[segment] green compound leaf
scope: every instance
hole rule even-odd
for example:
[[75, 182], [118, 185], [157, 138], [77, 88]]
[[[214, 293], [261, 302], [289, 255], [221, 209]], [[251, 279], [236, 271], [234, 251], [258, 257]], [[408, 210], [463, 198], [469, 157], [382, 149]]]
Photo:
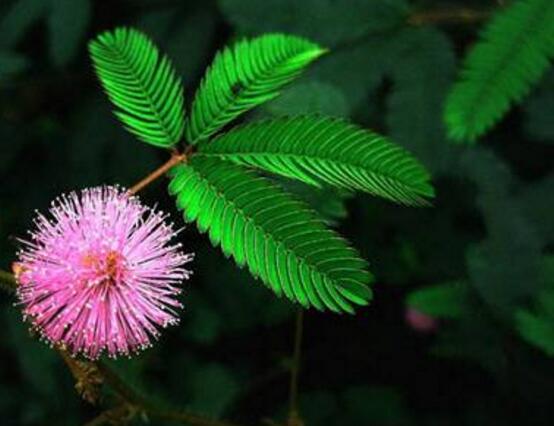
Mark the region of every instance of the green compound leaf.
[[213, 63], [208, 70], [196, 94], [186, 128], [186, 137], [189, 143], [194, 144], [209, 137], [239, 115], [279, 95], [278, 90], [298, 76], [306, 66], [327, 51], [314, 43], [301, 38], [279, 34], [268, 34], [252, 40], [244, 40], [218, 53]]
[[292, 118], [281, 118], [263, 121], [238, 127], [202, 146], [197, 155], [205, 157], [216, 157], [243, 165], [253, 167], [305, 182], [317, 186], [325, 184], [348, 189], [360, 190], [408, 205], [422, 205], [427, 203], [426, 198], [434, 195], [428, 173], [409, 153], [380, 136], [339, 119], [311, 116], [301, 116]]
[[455, 84], [447, 101], [445, 113], [445, 120], [451, 137], [458, 141], [473, 141], [492, 127], [509, 109], [511, 104], [522, 99], [550, 65], [549, 60], [554, 54], [554, 2], [550, 0], [519, 0], [505, 10], [498, 13], [484, 31], [481, 40], [467, 56], [459, 81]]
[[144, 142], [161, 147], [171, 147], [181, 139], [184, 129], [184, 106], [183, 89], [167, 57], [162, 56], [151, 40], [139, 31], [126, 28], [119, 28], [111, 32], [105, 32], [89, 43], [89, 50], [98, 76], [109, 98], [119, 108], [115, 113], [128, 130]]
[[214, 158], [194, 156], [188, 165], [181, 165], [173, 169], [173, 176], [169, 188], [170, 193], [177, 196], [177, 206], [184, 211], [186, 222], [196, 221], [200, 232], [208, 232], [212, 245], [220, 245], [224, 254], [232, 257], [239, 266], [247, 265], [250, 272], [278, 295], [282, 295], [307, 307], [313, 306], [320, 310], [327, 309], [337, 312], [353, 312], [353, 305], [366, 305], [371, 298], [371, 291], [368, 286], [372, 278], [366, 267], [366, 262], [338, 235], [325, 227], [322, 220], [302, 202], [295, 199], [269, 180], [235, 164]]

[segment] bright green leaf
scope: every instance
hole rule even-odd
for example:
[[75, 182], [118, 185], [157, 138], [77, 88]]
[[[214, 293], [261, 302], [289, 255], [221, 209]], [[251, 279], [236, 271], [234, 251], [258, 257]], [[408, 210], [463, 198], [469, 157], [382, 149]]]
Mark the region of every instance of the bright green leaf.
[[206, 139], [239, 115], [279, 95], [279, 89], [297, 77], [307, 65], [325, 53], [324, 49], [315, 44], [301, 38], [279, 34], [268, 34], [252, 40], [244, 40], [218, 53], [206, 74], [195, 96], [190, 116], [187, 122], [186, 135], [188, 141], [193, 144]]
[[234, 129], [203, 146], [197, 155], [224, 159], [240, 164], [261, 169], [317, 186], [327, 184], [342, 188], [363, 191], [405, 204], [426, 204], [426, 197], [432, 197], [434, 193], [426, 170], [404, 150], [380, 136], [339, 119], [334, 119], [312, 116], [302, 116], [293, 118], [281, 118], [257, 122]]
[[183, 210], [186, 222], [196, 221], [200, 232], [208, 232], [212, 244], [220, 245], [224, 254], [232, 257], [239, 266], [247, 265], [250, 272], [278, 295], [282, 295], [307, 307], [313, 306], [320, 310], [327, 308], [337, 312], [353, 312], [353, 304], [366, 305], [372, 296], [368, 285], [372, 277], [366, 270], [366, 262], [338, 235], [325, 227], [323, 221], [302, 202], [296, 200], [265, 178], [257, 176], [252, 172], [232, 163], [213, 158], [194, 156], [189, 164], [176, 167], [173, 171], [173, 177], [169, 188], [171, 193], [177, 196], [177, 206]]
[[126, 28], [119, 28], [111, 32], [105, 32], [90, 43], [89, 48], [98, 76], [108, 96], [118, 109], [115, 113], [128, 130], [144, 142], [161, 147], [169, 147], [180, 141], [184, 128], [184, 110], [183, 89], [167, 57], [161, 55], [151, 40], [139, 31]]

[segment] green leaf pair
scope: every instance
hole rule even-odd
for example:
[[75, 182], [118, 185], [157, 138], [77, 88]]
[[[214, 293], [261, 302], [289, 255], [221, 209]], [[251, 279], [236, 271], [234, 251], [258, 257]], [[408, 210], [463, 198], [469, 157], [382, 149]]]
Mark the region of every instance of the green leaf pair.
[[372, 296], [368, 286], [372, 280], [365, 261], [335, 232], [326, 228], [324, 222], [313, 210], [267, 178], [256, 174], [254, 169], [275, 174], [316, 186], [328, 185], [349, 190], [359, 190], [407, 205], [425, 205], [434, 193], [426, 170], [405, 151], [382, 137], [341, 120], [312, 115], [268, 120], [241, 126], [220, 134], [223, 127], [243, 113], [277, 96], [281, 88], [298, 76], [307, 65], [326, 52], [322, 47], [301, 38], [279, 34], [271, 34], [240, 42], [218, 54], [207, 72], [193, 101], [189, 117], [185, 119], [183, 89], [168, 59], [160, 54], [152, 42], [139, 31], [122, 28], [101, 35], [90, 44], [90, 52], [99, 77], [109, 97], [117, 108], [116, 114], [128, 129], [144, 142], [160, 147], [178, 149], [176, 145], [184, 135], [189, 145], [195, 145], [195, 152], [189, 146], [187, 162], [172, 168], [169, 188], [188, 222], [195, 221], [201, 232], [207, 232], [213, 245], [220, 245], [226, 256], [231, 256], [239, 266], [247, 266], [250, 272], [276, 293], [303, 305], [340, 312], [354, 312], [354, 305], [366, 305]]

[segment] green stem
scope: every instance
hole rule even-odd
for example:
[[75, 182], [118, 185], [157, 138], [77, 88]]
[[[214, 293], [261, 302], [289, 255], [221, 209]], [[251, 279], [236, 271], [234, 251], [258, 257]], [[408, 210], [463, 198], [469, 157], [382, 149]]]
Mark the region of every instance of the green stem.
[[289, 424], [299, 419], [298, 402], [298, 381], [301, 359], [301, 351], [303, 332], [303, 308], [298, 308], [296, 316], [293, 357], [292, 361], [289, 394]]

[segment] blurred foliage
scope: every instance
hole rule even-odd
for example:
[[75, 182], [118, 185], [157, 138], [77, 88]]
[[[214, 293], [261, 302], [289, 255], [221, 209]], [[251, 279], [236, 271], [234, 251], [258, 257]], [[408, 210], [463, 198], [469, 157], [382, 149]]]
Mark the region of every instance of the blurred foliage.
[[[475, 0], [274, 0], [268, 1], [238, 0], [116, 0], [112, 2], [78, 0], [3, 0], [0, 7], [0, 269], [9, 270], [20, 237], [24, 235], [35, 209], [44, 210], [60, 192], [101, 183], [132, 184], [165, 160], [162, 152], [138, 143], [119, 126], [101, 94], [86, 53], [86, 40], [117, 25], [133, 25], [147, 32], [173, 60], [185, 86], [185, 102], [188, 106], [203, 70], [220, 47], [240, 36], [279, 30], [308, 37], [332, 49], [301, 80], [283, 90], [283, 95], [249, 115], [258, 117], [317, 112], [346, 117], [384, 133], [415, 153], [433, 172], [438, 195], [433, 209], [408, 210], [382, 201], [279, 181], [313, 204], [370, 259], [377, 279], [374, 304], [353, 317], [307, 312], [300, 386], [300, 411], [307, 425], [550, 425], [554, 417], [552, 267], [554, 240], [554, 166], [553, 71], [549, 71], [523, 104], [509, 113], [487, 136], [479, 148], [451, 145], [442, 125], [442, 106], [456, 74], [457, 60], [477, 39], [481, 20], [431, 19], [433, 10], [496, 9], [503, 2]], [[180, 326], [167, 330], [154, 348], [131, 360], [120, 359], [111, 363], [127, 380], [145, 393], [168, 404], [247, 425], [259, 424], [263, 417], [282, 422], [287, 410], [288, 374], [292, 348], [294, 306], [273, 296], [211, 247], [190, 227], [181, 232], [184, 245], [197, 253], [193, 277], [185, 292], [185, 309]], [[52, 350], [29, 334], [9, 296], [2, 295], [3, 312], [0, 319], [5, 335], [1, 342], [0, 408], [5, 425], [84, 424], [102, 411], [79, 400], [65, 364]], [[412, 304], [440, 321], [433, 335], [420, 335], [404, 323], [404, 310]], [[174, 213], [173, 204], [162, 183], [154, 183], [141, 194], [145, 201]], [[418, 14], [417, 26], [408, 18]]]
[[541, 289], [537, 294], [534, 310], [521, 309], [516, 312], [516, 317], [517, 327], [523, 337], [531, 343], [542, 349], [550, 356], [554, 356], [554, 257], [548, 256], [543, 259], [540, 272], [541, 285]]
[[463, 282], [454, 282], [419, 288], [408, 295], [406, 302], [409, 307], [416, 309], [420, 312], [436, 318], [456, 318], [460, 316], [464, 309], [466, 301], [467, 283]]
[[526, 128], [529, 135], [537, 140], [552, 143], [554, 140], [554, 124], [549, 113], [554, 107], [554, 72], [547, 73], [543, 80], [526, 102], [525, 107], [527, 116], [525, 123]]
[[507, 113], [510, 107], [522, 100], [550, 67], [550, 59], [554, 57], [554, 3], [549, 0], [518, 0], [505, 5], [501, 10], [493, 14], [481, 32], [480, 38], [466, 55], [458, 80], [452, 89], [445, 106], [445, 119], [449, 134], [454, 140], [472, 142], [484, 134]]

